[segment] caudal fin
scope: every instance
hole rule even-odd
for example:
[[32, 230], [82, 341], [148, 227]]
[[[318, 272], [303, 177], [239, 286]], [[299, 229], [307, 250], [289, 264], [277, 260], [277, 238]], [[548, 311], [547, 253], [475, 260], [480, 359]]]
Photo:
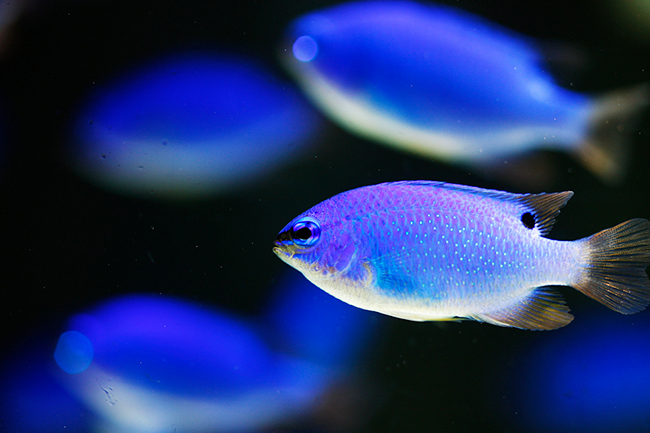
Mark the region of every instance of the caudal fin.
[[590, 123], [590, 133], [576, 152], [578, 159], [589, 169], [605, 182], [611, 184], [615, 184], [623, 178], [629, 159], [629, 141], [631, 137], [631, 131], [642, 109], [650, 104], [650, 86], [646, 84], [629, 89], [620, 90], [604, 96], [597, 100]]
[[609, 229], [604, 230], [585, 239], [587, 259], [584, 271], [577, 281], [573, 285], [576, 289], [616, 311], [625, 314], [633, 314], [646, 308], [650, 302], [650, 281], [645, 270], [650, 263], [650, 222], [645, 219], [633, 219]]

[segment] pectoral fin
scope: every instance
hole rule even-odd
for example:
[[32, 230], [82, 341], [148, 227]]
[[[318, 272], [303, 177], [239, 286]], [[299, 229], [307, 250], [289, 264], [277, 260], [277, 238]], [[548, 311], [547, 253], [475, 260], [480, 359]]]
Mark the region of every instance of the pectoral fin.
[[564, 326], [568, 324], [573, 320], [573, 316], [569, 313], [569, 309], [565, 304], [563, 297], [556, 291], [549, 287], [538, 287], [527, 297], [517, 300], [505, 308], [494, 311], [469, 316], [474, 319], [496, 325], [513, 327], [532, 330], [553, 330]]
[[401, 252], [392, 254], [386, 254], [373, 259], [372, 261], [368, 262], [367, 266], [371, 269], [375, 279], [377, 289], [385, 295], [393, 297], [403, 297], [408, 294], [413, 292], [415, 288], [412, 276], [408, 273], [409, 263], [405, 263], [404, 258], [405, 254]]

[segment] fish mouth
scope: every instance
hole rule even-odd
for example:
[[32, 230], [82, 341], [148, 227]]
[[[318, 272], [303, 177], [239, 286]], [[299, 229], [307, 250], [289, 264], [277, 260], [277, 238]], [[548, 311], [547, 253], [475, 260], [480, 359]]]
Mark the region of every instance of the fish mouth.
[[284, 261], [285, 261], [292, 258], [295, 254], [296, 253], [286, 246], [288, 245], [283, 244], [280, 242], [276, 241], [274, 246], [272, 250], [274, 254]]
[[279, 256], [282, 255], [289, 255], [289, 254], [285, 245], [278, 241], [275, 241], [274, 246], [272, 250], [275, 254]]

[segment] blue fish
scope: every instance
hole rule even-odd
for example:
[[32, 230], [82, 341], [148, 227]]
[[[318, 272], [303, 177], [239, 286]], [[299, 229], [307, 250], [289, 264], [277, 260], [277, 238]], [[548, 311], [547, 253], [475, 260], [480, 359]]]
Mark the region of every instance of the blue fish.
[[622, 136], [616, 129], [648, 102], [646, 86], [596, 98], [570, 91], [557, 85], [544, 67], [542, 57], [533, 41], [467, 13], [445, 7], [407, 2], [362, 1], [344, 4], [308, 14], [294, 21], [288, 31], [283, 60], [287, 68], [313, 103], [344, 128], [379, 142], [445, 161], [473, 165], [488, 165], [541, 148], [572, 152], [589, 168], [606, 180], [616, 181], [622, 173], [625, 152], [621, 152]]
[[362, 187], [339, 194], [313, 207], [297, 217], [282, 229], [275, 242], [274, 252], [285, 262], [301, 272], [315, 285], [337, 298], [354, 306], [400, 318], [417, 321], [464, 318], [525, 329], [554, 329], [567, 325], [573, 318], [561, 295], [549, 286], [570, 286], [620, 313], [629, 314], [643, 310], [650, 302], [650, 281], [645, 271], [650, 261], [650, 222], [645, 219], [633, 219], [583, 239], [572, 241], [559, 241], [546, 238], [560, 210], [573, 195], [570, 191], [546, 194], [517, 194], [433, 181], [405, 181]]
[[73, 167], [87, 179], [115, 191], [155, 199], [183, 201], [210, 197], [253, 183], [294, 157], [311, 144], [319, 128], [319, 119], [294, 89], [279, 81], [259, 63], [246, 57], [214, 52], [188, 52], [167, 56], [126, 73], [107, 86], [99, 86], [80, 110], [68, 154]]

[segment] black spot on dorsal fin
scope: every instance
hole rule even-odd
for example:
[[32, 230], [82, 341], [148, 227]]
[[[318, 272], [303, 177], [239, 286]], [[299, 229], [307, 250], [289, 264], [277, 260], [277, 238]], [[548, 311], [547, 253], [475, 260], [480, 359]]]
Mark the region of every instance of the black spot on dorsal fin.
[[558, 193], [526, 194], [518, 197], [516, 200], [525, 206], [521, 216], [522, 223], [529, 229], [536, 227], [538, 229], [541, 236], [547, 235], [550, 231], [561, 208], [564, 207], [573, 194], [572, 190]]
[[521, 220], [524, 226], [529, 229], [533, 229], [535, 227], [536, 223], [535, 217], [529, 212], [524, 212], [521, 217]]

